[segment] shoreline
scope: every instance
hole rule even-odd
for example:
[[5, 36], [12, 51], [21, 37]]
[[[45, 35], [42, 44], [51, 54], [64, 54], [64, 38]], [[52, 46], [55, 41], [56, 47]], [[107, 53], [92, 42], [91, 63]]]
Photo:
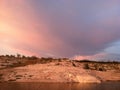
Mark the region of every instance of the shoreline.
[[[21, 63], [23, 63], [23, 60], [22, 60], [17, 63], [14, 62], [18, 62], [16, 60], [14, 61], [11, 60], [10, 62], [14, 64], [11, 64], [12, 68], [11, 66], [10, 69], [6, 63], [7, 63], [6, 61], [4, 67], [5, 69], [0, 69], [0, 82], [28, 82], [51, 83], [94, 83], [111, 82], [119, 82], [120, 80], [120, 63], [106, 63], [86, 62], [82, 62], [66, 60], [59, 61], [57, 60], [50, 61], [46, 63], [41, 63], [39, 60], [26, 60], [21, 66]], [[5, 67], [5, 65], [7, 65], [6, 68]], [[47, 60], [43, 61], [46, 62], [46, 61]], [[39, 64], [38, 61], [40, 62]], [[35, 62], [37, 61], [37, 63]], [[3, 66], [3, 63], [2, 64]]]
[[[111, 77], [110, 73], [111, 74], [115, 72], [113, 71], [105, 71], [105, 72], [89, 70], [82, 69], [77, 67], [78, 68], [74, 67], [58, 66], [47, 66], [46, 64], [44, 65], [38, 64], [36, 65], [30, 65], [23, 67], [19, 67], [8, 69], [6, 69], [2, 70], [3, 74], [3, 75], [2, 79], [3, 78], [2, 82], [36, 82], [45, 83], [43, 82], [52, 83], [96, 83], [109, 82], [113, 81], [111, 82], [119, 82], [120, 80], [120, 73], [115, 73], [117, 74]], [[56, 70], [61, 70], [60, 72]], [[34, 68], [37, 67], [37, 69]], [[44, 67], [45, 69], [42, 68]]]

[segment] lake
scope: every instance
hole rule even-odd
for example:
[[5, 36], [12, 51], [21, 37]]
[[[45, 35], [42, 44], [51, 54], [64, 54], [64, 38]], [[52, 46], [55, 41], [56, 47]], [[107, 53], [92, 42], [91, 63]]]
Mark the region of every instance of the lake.
[[103, 82], [105, 83], [97, 84], [87, 84], [73, 83], [0, 83], [0, 90], [120, 90], [120, 82]]

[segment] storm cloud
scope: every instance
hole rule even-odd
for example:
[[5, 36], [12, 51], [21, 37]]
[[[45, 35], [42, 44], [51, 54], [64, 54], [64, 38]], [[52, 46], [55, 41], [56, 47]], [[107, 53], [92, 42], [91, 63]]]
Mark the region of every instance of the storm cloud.
[[[28, 55], [46, 56], [67, 57], [72, 57], [76, 55], [86, 56], [95, 55], [99, 53], [105, 52], [106, 49], [112, 47], [112, 43], [117, 42], [119, 42], [120, 38], [120, 1], [118, 0], [64, 0], [13, 0], [1, 0], [0, 3], [0, 40], [2, 43], [0, 47], [4, 49], [3, 51], [0, 51], [1, 54], [10, 52], [13, 53], [22, 53]], [[10, 48], [9, 50], [7, 49]]]

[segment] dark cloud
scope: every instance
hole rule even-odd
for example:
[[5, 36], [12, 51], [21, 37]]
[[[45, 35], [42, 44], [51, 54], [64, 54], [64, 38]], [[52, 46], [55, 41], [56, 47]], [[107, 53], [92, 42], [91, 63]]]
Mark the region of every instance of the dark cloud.
[[[111, 0], [110, 2], [106, 0], [107, 1], [101, 1], [98, 3], [99, 1], [95, 2], [92, 0], [90, 4], [86, 1], [78, 4], [80, 4], [78, 7], [77, 2], [76, 4], [74, 0], [74, 4], [67, 2], [67, 4], [65, 3], [58, 6], [54, 6], [55, 9], [53, 10], [50, 9], [53, 6], [49, 6], [49, 9], [51, 12], [51, 14], [46, 11], [48, 14], [46, 17], [49, 23], [50, 29], [51, 32], [55, 39], [56, 37], [59, 39], [63, 41], [63, 44], [64, 42], [66, 46], [60, 46], [61, 49], [60, 50], [56, 49], [56, 53], [58, 53], [63, 56], [65, 55], [70, 56], [77, 54], [84, 55], [92, 55], [98, 53], [102, 51], [106, 48], [110, 46], [111, 43], [119, 40], [120, 38], [120, 25], [119, 27], [120, 19], [119, 14], [120, 8], [118, 3], [116, 0], [115, 2]], [[68, 45], [71, 48], [67, 49]], [[46, 10], [48, 10], [47, 8]], [[80, 6], [81, 5], [83, 6]]]

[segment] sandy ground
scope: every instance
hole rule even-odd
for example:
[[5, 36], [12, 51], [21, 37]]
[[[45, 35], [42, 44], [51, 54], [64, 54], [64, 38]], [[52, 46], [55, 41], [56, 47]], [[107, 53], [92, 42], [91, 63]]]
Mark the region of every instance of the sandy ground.
[[70, 62], [61, 62], [61, 64], [59, 64], [52, 62], [53, 63], [43, 64], [37, 64], [20, 67], [17, 67], [13, 68], [0, 70], [0, 74], [1, 82], [9, 81], [10, 82], [71, 82], [88, 83], [99, 83], [103, 81], [119, 81], [120, 79], [120, 71], [116, 71], [112, 70], [104, 71], [88, 70], [84, 69], [83, 68], [82, 64], [77, 67], [72, 66]]

